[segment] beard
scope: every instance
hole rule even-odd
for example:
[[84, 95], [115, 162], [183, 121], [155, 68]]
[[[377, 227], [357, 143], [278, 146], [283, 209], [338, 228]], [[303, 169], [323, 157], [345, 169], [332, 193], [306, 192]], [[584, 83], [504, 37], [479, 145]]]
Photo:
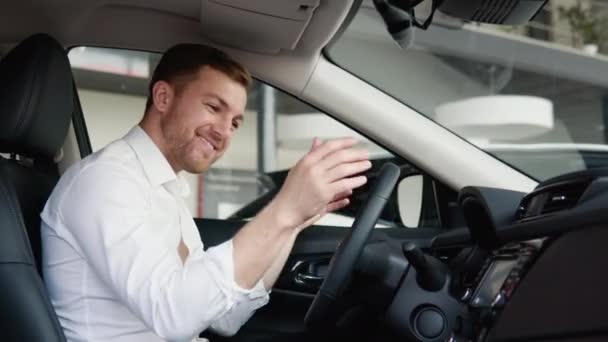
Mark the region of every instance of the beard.
[[181, 170], [191, 173], [198, 174], [207, 171], [211, 166], [221, 155], [216, 151], [210, 154], [201, 149], [199, 139], [196, 135], [193, 130], [181, 125], [173, 120], [161, 123], [161, 127], [165, 142], [167, 156], [171, 164], [176, 166]]

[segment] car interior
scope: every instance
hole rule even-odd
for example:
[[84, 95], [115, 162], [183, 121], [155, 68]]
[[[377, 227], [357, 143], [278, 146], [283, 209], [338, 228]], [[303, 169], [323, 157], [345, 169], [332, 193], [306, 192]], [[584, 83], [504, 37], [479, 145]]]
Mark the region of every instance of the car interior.
[[[423, 1], [291, 0], [246, 1], [242, 0], [140, 0], [50, 1], [35, 0], [0, 4], [0, 248], [0, 341], [63, 341], [67, 340], [46, 291], [41, 271], [40, 212], [59, 177], [69, 167], [93, 152], [68, 56], [70, 48], [87, 46], [161, 52], [180, 41], [218, 46], [249, 68], [256, 79], [271, 85], [319, 109], [397, 155], [373, 166], [371, 181], [348, 213], [355, 218], [350, 229], [318, 224], [300, 234], [266, 307], [261, 308], [235, 336], [225, 337], [206, 331], [200, 335], [212, 341], [251, 341], [305, 334], [334, 340], [479, 341], [602, 341], [608, 340], [608, 298], [602, 294], [608, 286], [606, 247], [608, 214], [608, 171], [604, 167], [564, 174], [540, 182], [492, 156], [369, 83], [334, 64], [326, 51], [342, 34], [362, 5], [375, 10], [386, 26], [385, 34], [401, 46], [411, 45], [410, 27], [427, 29], [435, 12], [468, 21], [507, 25], [529, 22], [548, 1], [535, 0], [430, 0], [432, 11], [427, 20], [412, 20], [414, 8]], [[426, 215], [426, 221], [438, 220], [450, 229], [373, 228], [396, 213], [394, 202], [399, 181], [418, 171], [431, 177], [439, 219]], [[194, 218], [206, 248], [230, 239], [265, 203], [263, 198], [226, 219]]]

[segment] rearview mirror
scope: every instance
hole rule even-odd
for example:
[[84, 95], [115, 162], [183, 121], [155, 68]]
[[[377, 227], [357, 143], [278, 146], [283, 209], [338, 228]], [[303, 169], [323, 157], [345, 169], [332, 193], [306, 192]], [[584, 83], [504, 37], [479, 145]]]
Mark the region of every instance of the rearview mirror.
[[418, 174], [419, 175], [411, 175], [402, 179], [398, 185], [397, 192], [397, 202], [400, 216], [403, 225], [409, 228], [417, 228], [419, 225], [422, 211], [423, 189], [423, 176]]

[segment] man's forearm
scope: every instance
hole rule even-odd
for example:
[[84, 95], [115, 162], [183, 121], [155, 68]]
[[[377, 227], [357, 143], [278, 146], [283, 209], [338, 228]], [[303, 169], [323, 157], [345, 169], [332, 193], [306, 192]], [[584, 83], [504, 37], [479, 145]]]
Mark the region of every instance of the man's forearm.
[[[286, 248], [286, 245], [293, 245], [294, 235], [297, 235], [296, 227], [280, 216], [281, 213], [274, 209], [272, 202], [253, 220], [246, 225], [237, 233], [233, 239], [233, 253], [235, 268], [235, 280], [238, 285], [244, 288], [251, 288], [268, 273], [271, 267], [278, 262], [277, 268], [282, 268], [291, 247]], [[279, 259], [284, 259], [280, 263]], [[286, 253], [283, 249], [287, 249]]]
[[279, 275], [284, 267], [287, 260], [292, 250], [297, 237], [301, 231], [310, 225], [314, 224], [321, 216], [317, 215], [309, 219], [309, 220], [293, 230], [290, 236], [285, 243], [279, 254], [270, 267], [264, 276], [264, 285], [266, 289], [271, 289], [274, 285], [277, 280]]
[[292, 249], [298, 234], [297, 231], [294, 230], [284, 244], [283, 247], [265, 274], [263, 278], [263, 282], [266, 289], [271, 289], [274, 285], [285, 264]]

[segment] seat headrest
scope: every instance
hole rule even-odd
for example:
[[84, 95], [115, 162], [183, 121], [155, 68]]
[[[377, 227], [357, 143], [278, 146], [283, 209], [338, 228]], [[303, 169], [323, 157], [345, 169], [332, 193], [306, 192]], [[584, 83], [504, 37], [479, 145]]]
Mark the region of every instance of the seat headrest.
[[44, 34], [36, 34], [26, 39], [7, 54], [0, 62], [0, 153], [15, 153], [33, 158], [53, 158], [64, 142], [74, 109], [74, 94], [73, 79], [70, 65], [65, 49], [53, 38]]

